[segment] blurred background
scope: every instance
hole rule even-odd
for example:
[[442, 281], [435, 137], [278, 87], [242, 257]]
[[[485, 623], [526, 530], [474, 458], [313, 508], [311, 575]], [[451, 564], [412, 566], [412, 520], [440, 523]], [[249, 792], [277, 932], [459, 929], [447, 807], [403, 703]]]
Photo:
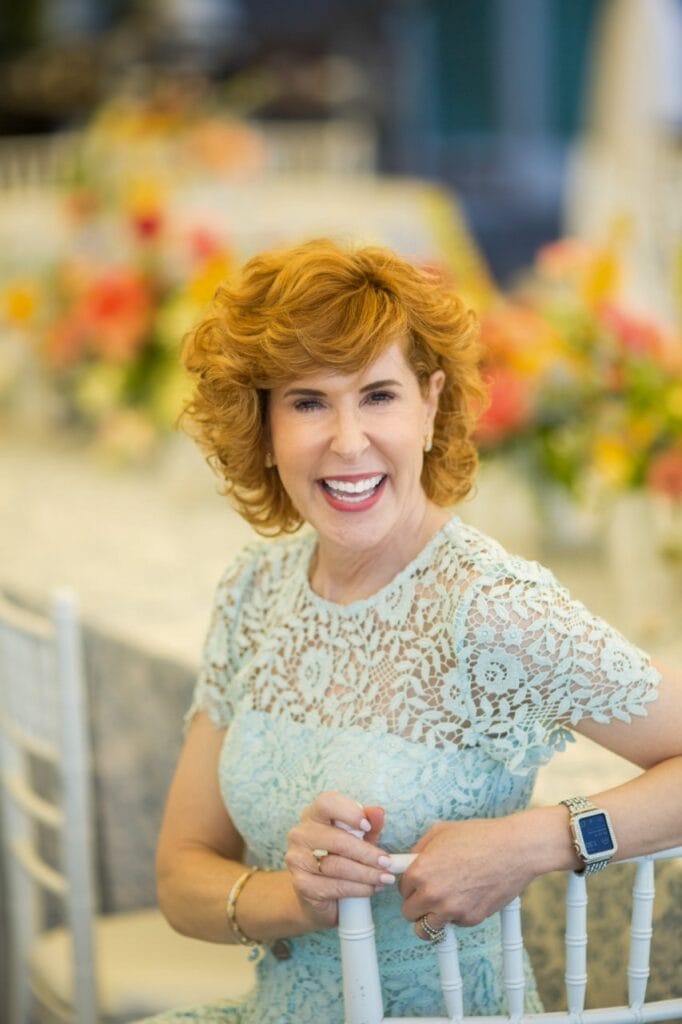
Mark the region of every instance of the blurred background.
[[[478, 429], [483, 461], [475, 494], [458, 511], [522, 555], [547, 561], [573, 593], [650, 649], [679, 661], [682, 612], [682, 0], [176, 0], [0, 0], [0, 587], [36, 607], [58, 583], [77, 588], [87, 628], [88, 675], [98, 806], [99, 870], [103, 907], [121, 909], [153, 902], [152, 858], [155, 832], [218, 574], [227, 560], [253, 534], [228, 508], [203, 460], [174, 426], [185, 390], [178, 359], [182, 335], [241, 261], [259, 248], [318, 235], [389, 245], [446, 278], [480, 315], [491, 401]], [[570, 762], [571, 792], [595, 770], [594, 756]], [[598, 762], [602, 784], [611, 769]]]
[[[607, 16], [608, 0], [349, 0], [322, 0], [312, 5], [296, 0], [285, 5], [263, 0], [3, 0], [0, 130], [14, 142], [14, 161], [6, 143], [3, 172], [7, 184], [39, 171], [28, 166], [42, 140], [47, 160], [49, 138], [63, 133], [80, 131], [111, 100], [186, 104], [194, 117], [203, 108], [240, 118], [271, 135], [292, 138], [283, 129], [304, 122], [311, 129], [341, 122], [349, 128], [347, 152], [328, 159], [328, 170], [354, 170], [424, 177], [455, 188], [494, 274], [502, 282], [532, 259], [536, 246], [561, 232], [566, 165], [573, 142], [585, 127], [598, 53], [600, 24]], [[288, 159], [309, 171], [323, 156], [293, 152]], [[671, 102], [669, 130], [679, 127], [679, 110]]]

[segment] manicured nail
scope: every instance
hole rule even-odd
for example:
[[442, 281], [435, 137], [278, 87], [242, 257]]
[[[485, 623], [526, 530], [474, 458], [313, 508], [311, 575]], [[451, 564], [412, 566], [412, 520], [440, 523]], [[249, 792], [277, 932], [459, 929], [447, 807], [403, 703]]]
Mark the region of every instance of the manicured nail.
[[378, 866], [386, 868], [390, 868], [392, 865], [392, 861], [390, 857], [385, 855], [382, 855], [377, 858], [377, 862]]
[[360, 823], [360, 826], [363, 831], [367, 832], [371, 830], [371, 823], [365, 818], [363, 818]]
[[359, 839], [364, 839], [366, 830], [354, 829], [346, 823], [339, 820], [335, 820], [334, 823], [336, 827], [338, 827]]
[[374, 887], [374, 893], [378, 893], [383, 891], [385, 887], [382, 885], [378, 885]]
[[381, 883], [387, 885], [391, 885], [395, 884], [395, 876], [391, 874], [387, 873], [382, 873], [380, 877]]

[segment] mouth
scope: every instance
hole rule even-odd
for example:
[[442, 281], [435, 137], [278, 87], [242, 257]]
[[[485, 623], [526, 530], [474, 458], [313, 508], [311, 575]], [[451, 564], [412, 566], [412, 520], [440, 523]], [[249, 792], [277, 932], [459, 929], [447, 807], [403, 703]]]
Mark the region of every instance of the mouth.
[[386, 479], [386, 474], [373, 474], [373, 475], [355, 479], [323, 478], [319, 481], [321, 487], [326, 496], [336, 505], [351, 506], [361, 506], [375, 498], [379, 493]]

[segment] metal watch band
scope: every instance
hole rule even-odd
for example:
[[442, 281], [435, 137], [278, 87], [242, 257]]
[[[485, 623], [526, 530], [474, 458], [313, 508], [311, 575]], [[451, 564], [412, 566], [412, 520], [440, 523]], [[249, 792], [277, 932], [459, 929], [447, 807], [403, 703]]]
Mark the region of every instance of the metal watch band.
[[572, 815], [590, 810], [597, 810], [598, 808], [584, 797], [580, 796], [575, 796], [561, 800], [560, 803], [566, 805]]

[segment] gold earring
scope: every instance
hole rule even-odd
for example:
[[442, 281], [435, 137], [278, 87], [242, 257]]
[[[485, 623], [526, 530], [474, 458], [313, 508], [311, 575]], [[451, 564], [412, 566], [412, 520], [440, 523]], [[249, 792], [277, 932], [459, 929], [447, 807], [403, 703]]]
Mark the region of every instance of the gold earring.
[[273, 458], [272, 453], [266, 451], [264, 458], [264, 462], [265, 468], [271, 469], [274, 465], [274, 461]]
[[431, 433], [425, 434], [423, 448], [424, 452], [430, 452], [432, 449], [433, 438]]

